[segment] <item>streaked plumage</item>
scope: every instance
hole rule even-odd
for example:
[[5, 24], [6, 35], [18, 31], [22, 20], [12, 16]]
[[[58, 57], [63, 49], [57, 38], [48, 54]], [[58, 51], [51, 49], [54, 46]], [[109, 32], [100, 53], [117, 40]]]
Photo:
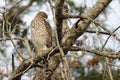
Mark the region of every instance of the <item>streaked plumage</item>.
[[47, 16], [48, 17], [46, 13], [44, 12], [39, 12], [32, 21], [31, 24], [31, 35], [32, 33], [31, 39], [33, 43], [36, 48], [41, 50], [45, 50], [50, 47], [51, 47], [52, 43], [52, 32], [51, 27], [47, 21], [46, 20]]

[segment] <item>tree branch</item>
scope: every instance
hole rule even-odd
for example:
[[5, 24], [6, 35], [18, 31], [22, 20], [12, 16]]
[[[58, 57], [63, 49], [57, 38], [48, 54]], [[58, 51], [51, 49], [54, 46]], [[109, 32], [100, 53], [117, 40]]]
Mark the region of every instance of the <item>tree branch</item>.
[[72, 47], [68, 49], [71, 51], [84, 51], [92, 53], [98, 55], [110, 58], [117, 59], [115, 58], [120, 58], [120, 52], [114, 53], [116, 52], [103, 51], [99, 50], [95, 50], [87, 48], [79, 47]]
[[63, 33], [62, 35], [62, 26], [63, 20], [62, 15], [63, 17], [62, 10], [64, 5], [64, 1], [66, 0], [57, 0], [55, 6], [55, 14], [56, 20], [56, 24], [57, 28], [56, 26], [58, 36], [59, 42], [61, 41], [62, 37]]
[[[106, 35], [110, 35], [110, 33], [98, 31], [98, 33]], [[96, 31], [85, 30], [87, 31], [84, 32], [91, 33], [96, 33]]]
[[[29, 70], [31, 68], [35, 66], [33, 65], [35, 65], [43, 59], [43, 57], [46, 57], [46, 55], [49, 55], [49, 52], [54, 49], [52, 48], [48, 50], [43, 52], [42, 54], [41, 52], [42, 55], [34, 57], [35, 58], [30, 58], [25, 60], [13, 73], [10, 79], [11, 80], [20, 80], [20, 78], [22, 75], [23, 74]], [[84, 51], [92, 53], [98, 55], [106, 57], [115, 59], [116, 58], [120, 58], [120, 52], [116, 53], [114, 52], [104, 51], [102, 52], [98, 50], [94, 50], [86, 48], [78, 47], [73, 47], [67, 48], [69, 47], [63, 47], [63, 50], [72, 51]], [[48, 66], [49, 64], [49, 69], [51, 70], [55, 70], [58, 65], [59, 61], [60, 63], [59, 59], [60, 53], [59, 54], [59, 49], [57, 48], [52, 52], [54, 53], [51, 53], [49, 62]], [[31, 66], [28, 70], [28, 68], [31, 64]], [[50, 76], [53, 74], [48, 75]]]
[[[23, 62], [20, 66], [19, 64], [19, 66], [12, 74], [10, 78], [10, 80], [20, 80], [22, 75], [26, 72], [30, 69], [34, 67], [34, 65], [35, 65], [42, 60], [43, 60], [43, 57], [47, 57], [45, 56], [49, 54], [49, 52], [54, 48], [51, 48], [47, 50], [42, 53], [42, 55], [31, 58], [29, 58], [24, 61]], [[54, 53], [58, 52], [58, 48], [54, 51], [52, 52]], [[28, 68], [29, 66], [29, 69]]]
[[80, 20], [78, 20], [68, 32], [63, 36], [62, 41], [62, 45], [65, 45], [69, 47], [74, 43], [77, 38], [83, 34], [88, 27], [90, 25], [91, 21], [90, 19], [94, 20], [107, 6], [112, 0], [106, 0], [102, 1], [104, 0], [98, 0], [100, 1], [96, 2], [96, 4], [89, 10], [87, 12], [83, 17], [87, 18], [86, 19]]
[[[56, 17], [56, 22], [58, 37], [60, 43], [62, 38], [62, 42], [63, 50], [65, 51], [74, 50], [78, 50], [78, 48], [76, 49], [70, 48], [73, 43], [74, 43], [77, 38], [83, 34], [88, 27], [91, 21], [91, 20], [88, 19], [92, 19], [94, 20], [106, 7], [112, 0], [100, 0], [86, 13], [84, 17], [88, 18], [87, 19], [79, 20], [75, 23], [71, 29], [63, 36], [63, 39], [62, 36], [62, 21], [63, 23], [62, 15], [63, 17], [62, 11], [62, 7], [65, 0], [57, 0], [55, 9], [56, 13], [55, 15]], [[30, 69], [31, 68], [35, 66], [33, 65], [36, 64], [42, 60], [42, 57], [46, 57], [53, 48], [51, 49], [46, 51], [42, 53], [42, 55], [32, 58], [34, 59], [30, 58], [28, 59], [23, 62], [13, 73], [10, 79], [11, 80], [20, 80], [21, 75], [24, 74], [21, 72], [27, 71], [26, 69], [31, 65]], [[93, 52], [98, 55], [104, 56], [112, 58], [119, 58], [120, 56], [120, 54], [115, 54], [113, 53], [112, 55], [112, 52], [109, 52], [109, 54], [105, 52], [101, 52], [94, 50], [90, 51], [92, 50], [88, 50], [89, 52]], [[58, 57], [60, 53], [59, 54], [59, 49], [57, 48], [50, 56], [52, 56], [56, 54], [58, 54], [57, 59], [56, 56], [52, 57], [50, 57], [51, 59], [51, 61], [50, 62], [55, 60], [54, 58], [56, 58], [56, 60], [55, 62], [51, 63], [49, 63], [49, 66], [53, 64], [54, 63], [55, 66], [53, 66], [49, 67], [53, 70], [55, 70], [57, 65], [58, 65], [60, 61], [59, 61]], [[19, 74], [18, 76], [14, 76], [18, 74]], [[65, 54], [67, 54], [66, 52]], [[79, 49], [80, 51], [80, 48]]]
[[[8, 15], [7, 14], [7, 19], [8, 21], [13, 19], [15, 17], [19, 15], [32, 5], [32, 3], [36, 0], [32, 0], [27, 4], [29, 5], [23, 6], [22, 7], [17, 9], [17, 11], [13, 12]], [[0, 19], [0, 23], [4, 22], [3, 21], [3, 19]]]

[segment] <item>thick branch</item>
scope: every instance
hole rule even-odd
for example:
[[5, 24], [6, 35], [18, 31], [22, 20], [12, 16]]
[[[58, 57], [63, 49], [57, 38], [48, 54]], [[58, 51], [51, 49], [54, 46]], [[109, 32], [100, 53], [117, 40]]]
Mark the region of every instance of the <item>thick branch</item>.
[[[43, 57], [47, 57], [45, 56], [49, 54], [49, 52], [54, 48], [52, 48], [48, 50], [40, 54], [42, 54], [42, 55], [34, 57], [35, 58], [30, 58], [24, 61], [13, 73], [10, 79], [11, 80], [20, 80], [20, 77], [31, 68], [35, 66], [34, 65], [41, 61], [43, 58]], [[98, 50], [94, 50], [80, 47], [73, 47], [67, 48], [69, 47], [64, 47], [63, 50], [72, 51], [83, 51], [90, 52], [94, 54], [106, 57], [113, 58], [120, 58], [120, 52], [116, 53], [114, 52], [104, 51], [102, 52]], [[49, 55], [50, 59], [48, 66], [50, 67], [47, 67], [51, 70], [55, 70], [55, 69], [60, 61], [59, 62], [59, 57], [57, 56], [60, 56], [59, 50], [60, 49], [56, 48], [51, 55], [50, 57]], [[49, 76], [52, 75], [51, 73]], [[29, 69], [27, 68], [30, 67]]]
[[102, 51], [101, 53], [101, 50], [95, 50], [87, 48], [79, 47], [72, 47], [68, 49], [71, 51], [84, 51], [92, 53], [98, 55], [105, 57], [116, 59], [116, 58], [120, 58], [120, 52], [117, 53], [109, 51]]
[[62, 26], [63, 20], [62, 15], [63, 17], [62, 10], [64, 5], [64, 1], [66, 0], [57, 0], [56, 3], [55, 7], [55, 11], [56, 23], [56, 27], [59, 41], [60, 42], [62, 38]]
[[90, 24], [91, 20], [90, 22], [90, 19], [94, 20], [107, 6], [112, 0], [99, 0], [91, 9], [87, 11], [87, 12], [83, 17], [87, 18], [86, 19], [80, 20], [77, 21], [73, 26], [64, 36], [62, 40], [62, 45], [64, 45], [65, 47], [65, 45], [69, 47], [74, 43], [77, 38], [83, 34]]
[[[88, 26], [89, 26], [90, 22], [89, 18], [90, 19], [93, 19], [94, 20], [106, 7], [112, 0], [100, 0], [92, 7], [94, 8], [92, 8], [86, 13], [84, 17], [88, 18], [86, 19], [81, 20], [83, 21], [78, 20], [69, 31], [65, 35], [62, 40], [62, 46], [66, 47], [64, 48], [62, 49], [66, 51], [70, 50], [71, 45], [73, 44], [76, 39], [77, 38], [84, 33]], [[17, 78], [20, 78], [22, 74], [19, 73], [21, 73], [25, 71], [25, 70], [28, 71], [26, 70], [32, 63], [32, 66], [42, 60], [41, 57], [45, 57], [51, 50], [47, 51], [49, 52], [42, 53], [43, 55], [36, 57], [33, 59], [28, 59], [21, 64], [15, 71], [12, 75], [11, 80], [20, 80]], [[56, 23], [58, 35], [59, 37], [59, 39], [60, 41], [62, 37], [61, 33], [62, 35], [62, 21], [63, 23], [62, 14], [62, 8], [64, 1], [65, 0], [57, 0], [56, 7]], [[53, 51], [53, 55], [55, 53], [58, 53], [59, 52], [58, 47], [54, 53]], [[59, 61], [56, 61], [54, 64], [57, 65], [59, 64]], [[103, 53], [103, 57], [104, 56], [112, 57], [113, 56], [105, 55]], [[53, 71], [56, 67], [55, 65], [54, 69], [52, 66], [51, 68]], [[119, 57], [120, 57], [119, 53], [117, 56], [114, 56], [118, 58]], [[53, 60], [51, 58], [51, 61], [56, 60], [53, 57]], [[53, 63], [50, 64], [49, 62], [49, 66], [52, 65]], [[99, 51], [98, 53], [94, 52], [99, 55]], [[18, 74], [19, 74], [21, 75], [15, 76]], [[58, 58], [56, 59], [58, 60]]]
[[[41, 61], [43, 58], [43, 57], [47, 57], [45, 56], [49, 54], [49, 52], [54, 48], [50, 48], [52, 49], [49, 49], [43, 52], [42, 55], [34, 57], [35, 58], [31, 58], [27, 59], [24, 61], [23, 62], [13, 73], [11, 76], [10, 80], [20, 80], [21, 76], [26, 72], [31, 68], [35, 66], [34, 65]], [[54, 53], [58, 52], [58, 50], [57, 48], [55, 51], [52, 52]], [[28, 68], [29, 66], [29, 69]]]

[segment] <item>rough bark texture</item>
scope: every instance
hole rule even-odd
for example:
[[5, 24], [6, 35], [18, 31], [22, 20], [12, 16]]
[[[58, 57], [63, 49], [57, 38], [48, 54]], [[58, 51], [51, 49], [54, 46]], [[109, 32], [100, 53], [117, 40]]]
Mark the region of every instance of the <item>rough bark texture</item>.
[[[91, 20], [89, 19], [93, 19], [94, 20], [108, 5], [112, 0], [99, 0], [89, 11], [88, 9], [87, 13], [83, 16], [88, 19], [79, 20], [75, 23], [71, 29], [62, 37], [62, 21], [63, 23], [62, 14], [63, 16], [62, 12], [62, 8], [64, 1], [65, 0], [57, 0], [56, 3], [56, 14], [55, 12], [56, 16], [56, 23], [58, 35], [59, 37], [59, 42], [62, 43], [61, 45], [64, 47], [66, 47], [65, 50], [67, 50], [70, 46], [71, 48], [71, 46], [77, 38], [83, 34], [90, 24]], [[31, 60], [29, 59], [25, 61], [13, 72], [13, 73], [10, 79], [13, 80], [20, 80], [20, 77], [23, 75], [21, 74], [20, 74], [20, 73], [28, 68], [31, 63]], [[51, 56], [51, 58], [49, 62], [48, 68], [49, 68], [53, 71], [54, 71], [59, 63], [60, 63], [59, 58], [59, 53], [57, 52], [59, 51], [58, 49], [56, 53], [58, 53], [57, 55], [55, 55]], [[43, 55], [37, 57], [38, 58], [34, 58], [32, 61], [35, 63], [33, 65], [39, 62], [40, 60], [41, 62], [41, 56], [43, 56], [42, 57], [46, 55], [51, 51], [47, 51], [49, 52], [45, 52], [47, 53]], [[50, 76], [53, 74], [48, 74], [48, 76]], [[15, 75], [19, 74], [21, 75], [19, 75], [17, 76]], [[62, 39], [62, 42], [60, 42], [61, 41]]]
[[63, 33], [62, 35], [62, 33], [63, 25], [62, 27], [63, 20], [62, 15], [63, 17], [62, 10], [64, 5], [64, 1], [66, 0], [57, 0], [55, 6], [55, 11], [56, 23], [56, 27], [59, 41], [60, 42], [62, 38]]
[[66, 33], [62, 39], [62, 45], [67, 46], [69, 46], [70, 47], [78, 37], [82, 35], [89, 26], [92, 18], [93, 21], [104, 9], [105, 9], [112, 0], [106, 0], [102, 1], [104, 0], [99, 0], [92, 8], [88, 10], [86, 14], [83, 16], [88, 19], [78, 20], [68, 32], [67, 35]]

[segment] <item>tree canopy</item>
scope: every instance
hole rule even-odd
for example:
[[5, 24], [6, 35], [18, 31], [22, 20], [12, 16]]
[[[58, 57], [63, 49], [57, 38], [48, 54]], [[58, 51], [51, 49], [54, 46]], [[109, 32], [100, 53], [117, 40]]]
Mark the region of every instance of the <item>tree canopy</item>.
[[[120, 76], [120, 71], [119, 67], [120, 61], [119, 62], [120, 56], [120, 32], [119, 7], [119, 0], [114, 1], [110, 0], [79, 0], [81, 1], [73, 0], [1, 0], [0, 7], [0, 80], [8, 79], [9, 80], [25, 80], [23, 79], [32, 80], [94, 80], [119, 80]], [[31, 22], [35, 15], [41, 11], [47, 13], [48, 17], [48, 21], [52, 27], [52, 47], [46, 50], [42, 51], [36, 49], [31, 39]], [[39, 53], [42, 55], [35, 55]]]

